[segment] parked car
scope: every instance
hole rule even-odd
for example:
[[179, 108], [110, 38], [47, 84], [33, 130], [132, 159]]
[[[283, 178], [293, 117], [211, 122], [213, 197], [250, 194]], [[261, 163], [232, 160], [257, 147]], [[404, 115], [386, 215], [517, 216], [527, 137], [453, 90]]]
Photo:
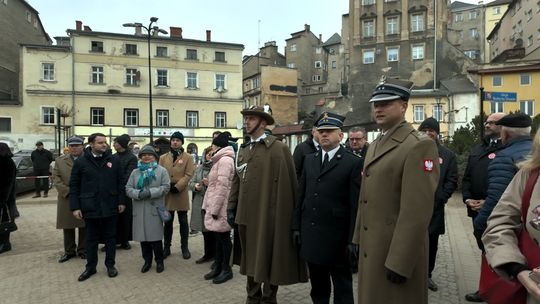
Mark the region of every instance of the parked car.
[[[28, 178], [33, 176], [33, 165], [30, 154], [24, 153], [15, 153], [12, 159], [15, 163], [17, 180], [16, 183], [16, 194], [17, 194], [35, 190], [34, 183], [34, 179]], [[52, 179], [53, 178], [49, 178], [49, 189], [53, 187]]]

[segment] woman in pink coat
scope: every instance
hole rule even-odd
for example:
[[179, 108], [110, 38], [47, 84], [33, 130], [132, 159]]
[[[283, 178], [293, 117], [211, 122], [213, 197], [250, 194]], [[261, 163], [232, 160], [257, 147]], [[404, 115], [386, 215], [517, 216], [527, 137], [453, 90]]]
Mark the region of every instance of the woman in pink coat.
[[212, 167], [208, 176], [208, 185], [202, 207], [206, 212], [204, 220], [204, 225], [207, 230], [214, 232], [216, 242], [215, 265], [211, 272], [203, 276], [207, 280], [213, 279], [213, 283], [218, 284], [223, 283], [229, 280], [233, 277], [231, 267], [229, 263], [232, 250], [232, 244], [230, 236], [231, 228], [227, 222], [227, 205], [234, 175], [235, 174], [234, 161], [235, 154], [233, 149], [228, 143], [228, 136], [222, 133], [213, 140], [212, 145], [214, 152], [212, 159]]

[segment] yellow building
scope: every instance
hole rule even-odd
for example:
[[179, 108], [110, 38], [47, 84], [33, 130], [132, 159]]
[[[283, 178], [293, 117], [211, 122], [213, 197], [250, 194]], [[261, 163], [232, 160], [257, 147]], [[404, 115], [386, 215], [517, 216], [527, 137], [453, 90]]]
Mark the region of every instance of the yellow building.
[[[69, 37], [58, 39], [66, 45], [52, 46], [22, 45], [20, 49], [22, 78], [21, 87], [22, 106], [1, 106], [0, 117], [2, 124], [9, 124], [9, 132], [0, 132], [0, 141], [7, 141], [16, 149], [32, 149], [36, 140], [44, 141], [46, 148], [54, 148], [58, 137], [56, 130], [59, 124], [62, 130], [60, 137], [61, 143], [70, 133], [86, 136], [97, 131], [115, 137], [124, 133], [130, 134], [138, 144], [148, 143], [149, 139], [149, 84], [147, 36], [138, 29], [134, 35], [92, 31], [77, 21], [77, 29], [68, 31]], [[243, 45], [211, 41], [211, 32], [207, 31], [207, 41], [184, 39], [180, 28], [171, 27], [171, 36], [152, 36], [150, 46], [154, 139], [163, 136], [168, 137], [175, 131], [180, 131], [186, 136], [186, 143], [197, 143], [200, 151], [211, 142], [211, 134], [216, 130], [229, 131], [235, 136], [241, 136], [242, 118], [240, 112], [244, 104], [242, 97], [242, 55]]]
[[448, 112], [448, 100], [443, 92], [428, 90], [413, 90], [408, 103], [408, 107], [405, 116], [406, 121], [410, 122], [416, 130], [424, 120], [429, 117], [432, 117], [439, 121], [440, 127], [440, 137], [445, 139], [448, 135], [448, 122], [444, 114]]

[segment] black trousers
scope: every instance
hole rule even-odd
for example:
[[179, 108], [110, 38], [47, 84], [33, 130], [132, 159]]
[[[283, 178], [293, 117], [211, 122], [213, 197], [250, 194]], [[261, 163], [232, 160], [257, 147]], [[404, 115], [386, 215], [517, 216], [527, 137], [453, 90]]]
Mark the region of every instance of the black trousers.
[[253, 277], [247, 275], [247, 283], [246, 287], [247, 293], [247, 299], [246, 304], [273, 304], [277, 303], [277, 296], [278, 286], [267, 283], [255, 282]]
[[230, 268], [230, 260], [232, 249], [232, 242], [230, 236], [230, 232], [214, 232], [216, 249], [215, 250], [216, 254], [215, 255], [215, 262], [217, 267], [221, 267], [222, 270], [226, 270]]
[[432, 273], [434, 269], [435, 265], [438, 248], [438, 244], [439, 234], [429, 234], [429, 241], [428, 268], [428, 277], [430, 278], [432, 277]]
[[[48, 193], [49, 187], [49, 179], [47, 178], [37, 178], [34, 180], [35, 190], [36, 193], [40, 193], [40, 191], [44, 191], [44, 193]], [[36, 176], [49, 176], [49, 170], [47, 169], [45, 170], [34, 170], [35, 177]]]
[[208, 232], [202, 232], [203, 236], [204, 244], [204, 257], [207, 258], [214, 258], [215, 256], [216, 246], [216, 242], [214, 232], [206, 231]]
[[78, 243], [76, 242], [75, 229], [63, 229], [64, 243], [64, 254], [78, 254], [85, 253], [86, 249], [85, 248], [86, 228], [78, 228]]
[[308, 263], [311, 285], [312, 287], [310, 295], [314, 304], [326, 304], [330, 303], [330, 299], [332, 284], [333, 282], [334, 292], [334, 304], [353, 304], [354, 302], [352, 283], [352, 274], [350, 268], [346, 266], [322, 265]]
[[3, 244], [10, 244], [10, 233], [2, 233], [4, 234], [0, 234], [0, 245]]
[[88, 270], [96, 268], [98, 260], [98, 245], [101, 240], [105, 243], [105, 250], [106, 255], [105, 260], [105, 266], [109, 268], [115, 265], [116, 241], [117, 216], [112, 216], [110, 217], [93, 219], [85, 218], [86, 236], [86, 242], [87, 260], [86, 269]]
[[162, 241], [161, 240], [159, 241], [145, 242], [141, 242], [141, 246], [142, 256], [145, 262], [146, 263], [151, 264], [152, 262], [153, 257], [155, 257], [155, 259], [156, 263], [160, 264], [161, 263], [162, 264], [164, 260], [163, 245]]
[[169, 211], [172, 217], [170, 221], [164, 224], [164, 247], [170, 247], [172, 243], [173, 228], [173, 224], [175, 216], [175, 212], [178, 214], [178, 219], [180, 226], [180, 243], [182, 249], [188, 249], [189, 226], [187, 216], [187, 211], [173, 211]]
[[484, 231], [480, 231], [474, 230], [474, 221], [476, 217], [479, 214], [475, 214], [471, 219], [473, 224], [473, 234], [476, 240], [478, 247], [482, 252], [483, 253], [485, 253], [485, 251], [483, 243], [481, 239], [482, 236]]
[[126, 207], [124, 211], [118, 215], [117, 234], [116, 240], [117, 244], [123, 245], [128, 243], [132, 238], [132, 225], [133, 217], [132, 219], [133, 210], [132, 203], [131, 199], [127, 198], [125, 200], [125, 205]]

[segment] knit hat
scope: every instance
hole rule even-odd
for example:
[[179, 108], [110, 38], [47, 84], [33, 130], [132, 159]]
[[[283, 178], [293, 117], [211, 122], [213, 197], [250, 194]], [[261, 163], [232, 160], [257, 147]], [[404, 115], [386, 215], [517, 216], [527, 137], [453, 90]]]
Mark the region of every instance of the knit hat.
[[223, 133], [222, 133], [217, 136], [217, 137], [213, 139], [212, 144], [221, 148], [227, 147], [229, 145], [228, 140], [229, 142], [229, 137], [227, 134]]
[[114, 141], [118, 143], [122, 148], [127, 149], [128, 147], [129, 142], [131, 139], [129, 135], [127, 134], [122, 134], [114, 139]]
[[140, 150], [138, 156], [140, 158], [142, 158], [142, 155], [145, 154], [151, 154], [157, 159], [155, 160], [159, 160], [159, 157], [154, 148], [152, 145], [146, 145], [141, 149]]
[[184, 136], [181, 132], [177, 131], [175, 132], [171, 135], [170, 140], [172, 141], [173, 138], [176, 138], [182, 141], [182, 145], [184, 142]]
[[420, 131], [422, 131], [426, 129], [430, 129], [435, 131], [438, 135], [440, 133], [440, 129], [439, 122], [435, 119], [432, 117], [428, 117], [430, 118], [425, 119], [420, 125], [418, 129]]

